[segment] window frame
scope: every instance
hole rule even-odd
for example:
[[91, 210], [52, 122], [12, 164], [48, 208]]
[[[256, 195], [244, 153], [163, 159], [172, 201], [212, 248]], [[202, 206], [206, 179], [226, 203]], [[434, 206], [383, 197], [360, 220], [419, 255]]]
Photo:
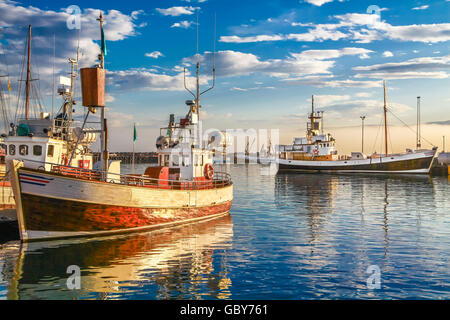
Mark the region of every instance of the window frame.
[[8, 147], [8, 151], [9, 155], [13, 156], [16, 155], [16, 145], [14, 144], [10, 144]]
[[[42, 156], [43, 150], [42, 146], [40, 145], [33, 145], [33, 156]], [[36, 149], [37, 149], [40, 148], [40, 150], [39, 155], [36, 151]]]

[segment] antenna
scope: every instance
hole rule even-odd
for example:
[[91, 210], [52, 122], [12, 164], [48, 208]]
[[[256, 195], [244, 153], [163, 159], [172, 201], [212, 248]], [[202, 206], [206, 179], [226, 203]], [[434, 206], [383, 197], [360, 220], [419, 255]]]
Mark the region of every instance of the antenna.
[[215, 85], [215, 61], [216, 43], [216, 14], [215, 12], [214, 19], [214, 33], [213, 50], [213, 83], [211, 87], [199, 94], [201, 95], [213, 89]]
[[191, 93], [194, 98], [195, 100], [196, 98], [196, 97], [194, 93], [187, 88], [186, 83], [186, 68], [184, 68], [184, 86], [186, 90], [190, 93]]
[[55, 87], [55, 58], [56, 52], [55, 54], [56, 48], [56, 42], [55, 33], [53, 36], [53, 54], [52, 73], [52, 110], [51, 117], [53, 120], [54, 114], [54, 105]]

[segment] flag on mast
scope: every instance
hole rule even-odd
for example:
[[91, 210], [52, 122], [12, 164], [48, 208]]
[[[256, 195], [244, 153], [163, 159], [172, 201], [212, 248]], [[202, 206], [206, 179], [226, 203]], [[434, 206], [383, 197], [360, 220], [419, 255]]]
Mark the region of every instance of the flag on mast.
[[133, 138], [133, 142], [135, 142], [137, 138], [136, 124], [134, 122], [134, 129]]
[[12, 91], [10, 78], [8, 78], [8, 91], [12, 92], [10, 91]]

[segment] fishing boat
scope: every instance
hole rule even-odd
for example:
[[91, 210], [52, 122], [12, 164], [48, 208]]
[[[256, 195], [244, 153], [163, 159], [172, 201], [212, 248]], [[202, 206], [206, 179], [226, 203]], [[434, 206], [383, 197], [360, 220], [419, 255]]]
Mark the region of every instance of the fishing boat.
[[384, 154], [379, 154], [375, 153], [367, 156], [361, 152], [352, 152], [351, 156], [343, 155], [339, 155], [336, 149], [336, 139], [330, 134], [323, 134], [323, 113], [314, 111], [314, 97], [312, 97], [312, 111], [309, 115], [309, 121], [307, 124], [307, 132], [306, 137], [294, 138], [293, 145], [279, 145], [279, 172], [335, 172], [358, 173], [395, 173], [428, 174], [430, 170], [438, 148], [434, 146], [431, 150], [418, 148], [416, 150], [408, 149], [403, 153], [388, 153], [388, 129], [387, 120], [386, 87], [384, 83], [384, 117], [385, 139], [385, 150]]
[[[2, 115], [5, 126], [9, 131], [1, 135], [0, 151], [1, 203], [1, 214], [15, 208], [15, 203], [9, 179], [7, 177], [8, 169], [5, 162], [15, 159], [23, 161], [26, 167], [36, 169], [44, 165], [48, 170], [50, 166], [42, 163], [51, 163], [93, 169], [93, 156], [90, 147], [96, 139], [97, 131], [92, 128], [80, 128], [74, 118], [74, 85], [77, 77], [78, 53], [76, 59], [68, 59], [71, 67], [70, 78], [60, 77], [58, 92], [62, 99], [62, 103], [54, 118], [52, 114], [43, 111], [36, 86], [30, 85], [36, 80], [32, 74], [31, 56], [32, 26], [28, 26], [27, 41], [26, 68], [27, 70], [24, 89], [24, 99], [18, 103], [16, 115], [23, 114], [21, 118], [9, 119], [5, 101], [2, 98]], [[22, 95], [19, 88], [19, 97]]]
[[[33, 167], [27, 166], [25, 161], [9, 160], [11, 185], [15, 196], [21, 240], [26, 241], [85, 236], [99, 236], [108, 234], [132, 232], [170, 227], [185, 223], [195, 222], [220, 216], [228, 213], [233, 199], [233, 185], [229, 174], [216, 172], [212, 164], [213, 160], [212, 152], [203, 145], [199, 128], [200, 104], [199, 79], [199, 64], [197, 60], [197, 93], [194, 100], [185, 101], [190, 111], [175, 124], [175, 117], [171, 115], [168, 127], [161, 130], [164, 134], [157, 139], [158, 155], [158, 166], [147, 168], [144, 173], [127, 175], [116, 172], [108, 166], [107, 129], [105, 114], [105, 88], [104, 49], [99, 56], [100, 63], [94, 67], [81, 69], [81, 80], [83, 104], [87, 109], [83, 129], [90, 113], [99, 113], [103, 124], [101, 136], [101, 169], [91, 169], [57, 163], [41, 162]], [[103, 19], [100, 14], [100, 28], [103, 35]]]

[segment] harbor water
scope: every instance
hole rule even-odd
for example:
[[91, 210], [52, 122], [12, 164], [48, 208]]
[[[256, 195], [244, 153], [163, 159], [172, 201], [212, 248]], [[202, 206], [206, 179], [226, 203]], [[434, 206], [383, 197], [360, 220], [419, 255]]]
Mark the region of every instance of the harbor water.
[[[421, 175], [361, 175], [293, 174], [262, 175], [260, 164], [245, 165], [222, 165], [215, 168], [231, 173], [234, 181], [234, 199], [230, 214], [217, 219], [167, 230], [90, 239], [71, 239], [22, 244], [16, 239], [5, 240], [0, 245], [0, 299], [450, 299], [450, 186], [448, 177], [432, 177]], [[80, 268], [79, 282], [73, 279], [73, 271]], [[142, 172], [147, 165], [138, 164], [135, 172]], [[130, 165], [123, 165], [122, 171], [130, 173]]]

